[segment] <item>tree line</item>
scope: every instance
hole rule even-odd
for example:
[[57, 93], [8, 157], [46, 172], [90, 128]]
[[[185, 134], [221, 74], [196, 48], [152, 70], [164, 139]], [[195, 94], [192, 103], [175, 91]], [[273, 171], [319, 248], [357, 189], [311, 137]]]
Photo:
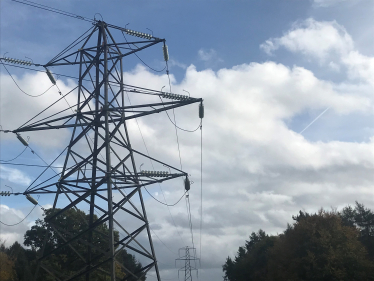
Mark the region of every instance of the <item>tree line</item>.
[[268, 235], [261, 229], [257, 232], [252, 232], [244, 246], [239, 247], [236, 256], [232, 258], [228, 257], [223, 266], [224, 280], [231, 281], [277, 281], [283, 280], [296, 281], [300, 280], [323, 281], [353, 281], [374, 280], [374, 212], [357, 202], [354, 207], [348, 206], [339, 212], [337, 210], [327, 211], [322, 209], [313, 214], [301, 211], [296, 216], [292, 216], [294, 221], [292, 225], [288, 224], [286, 230], [278, 235]]
[[[32, 227], [24, 235], [24, 248], [19, 242], [14, 242], [12, 246], [6, 247], [3, 240], [0, 246], [0, 281], [28, 281], [33, 279], [37, 265], [37, 260], [44, 243], [44, 238], [47, 232], [47, 225], [44, 219], [38, 219]], [[84, 260], [77, 258], [76, 252], [83, 252], [87, 246], [84, 239], [79, 239], [74, 243], [72, 248], [66, 247], [53, 254], [44, 262], [53, 273], [62, 272], [64, 275], [58, 276], [60, 280], [64, 280], [70, 276], [79, 269], [84, 267]], [[57, 229], [64, 229], [70, 235], [76, 235], [87, 227], [88, 215], [80, 210], [71, 209], [67, 211], [54, 222], [54, 229], [46, 243], [45, 248], [48, 252], [53, 249], [63, 245], [68, 237], [64, 237], [62, 233], [56, 234]], [[135, 256], [131, 255], [125, 249], [121, 249], [116, 256], [116, 260], [125, 266], [125, 268], [139, 277], [143, 274], [141, 263], [136, 260]], [[98, 251], [107, 249], [107, 240], [104, 235], [109, 233], [108, 226], [104, 224], [99, 226], [93, 234], [93, 241]], [[102, 265], [102, 272], [96, 271], [90, 275], [90, 280], [95, 281], [107, 281], [107, 277], [105, 265]], [[125, 279], [131, 281], [139, 279], [127, 274], [129, 273], [119, 266], [115, 268], [118, 280]], [[57, 280], [45, 271], [41, 269], [39, 272], [37, 281], [52, 281]], [[47, 217], [53, 214], [52, 209], [46, 209], [44, 215]], [[119, 233], [115, 230], [114, 237], [115, 242], [119, 242]], [[76, 279], [77, 280], [85, 280], [85, 275]], [[147, 279], [142, 276], [141, 281]], [[98, 220], [95, 215], [94, 220]], [[53, 212], [56, 212], [60, 209], [57, 209]]]

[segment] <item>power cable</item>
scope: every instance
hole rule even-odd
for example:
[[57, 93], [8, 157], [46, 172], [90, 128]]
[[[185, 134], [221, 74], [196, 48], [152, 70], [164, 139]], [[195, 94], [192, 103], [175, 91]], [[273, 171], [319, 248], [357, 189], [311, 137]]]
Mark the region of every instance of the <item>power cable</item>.
[[[186, 199], [186, 204], [189, 220], [191, 236], [193, 248], [194, 248], [194, 242], [192, 226], [192, 218], [190, 209], [189, 194], [187, 194]], [[181, 170], [183, 170], [182, 165], [182, 161], [181, 157], [179, 141], [177, 127], [175, 127], [176, 137], [178, 146], [179, 158], [180, 162]], [[172, 92], [171, 86], [171, 82], [169, 74], [169, 70], [167, 61], [166, 60], [167, 73], [169, 84], [170, 92]], [[176, 118], [174, 108], [173, 109], [174, 124], [176, 124]], [[188, 206], [187, 204], [188, 202]]]
[[20, 91], [24, 93], [25, 95], [35, 98], [35, 97], [39, 97], [43, 95], [49, 91], [54, 85], [51, 86], [46, 90], [42, 93], [38, 95], [31, 95], [22, 90], [11, 74], [3, 62], [1, 62], [1, 63], [6, 70], [9, 75]]
[[[160, 203], [167, 206], [168, 208], [169, 213], [172, 219], [174, 225], [177, 231], [177, 232], [183, 242], [183, 239], [176, 225], [174, 218], [171, 213], [170, 209], [169, 209], [169, 205], [166, 203], [160, 201], [153, 197], [149, 191], [145, 188], [148, 194], [154, 199]], [[137, 118], [135, 118], [136, 123], [138, 128], [144, 145], [148, 156], [150, 156], [149, 153], [148, 148], [145, 142], [145, 140], [141, 131], [140, 125], [139, 124], [137, 120]], [[159, 187], [163, 195], [164, 199], [165, 202], [166, 202], [165, 194], [164, 193], [160, 183], [158, 183], [159, 185]], [[131, 102], [130, 98], [127, 91], [125, 89], [130, 106], [132, 105]], [[153, 169], [154, 170], [153, 162], [150, 160], [151, 165]], [[171, 206], [175, 206], [180, 200], [174, 204], [170, 205]], [[186, 194], [184, 193], [181, 198]]]
[[[183, 170], [181, 157], [179, 141], [178, 132], [176, 126], [176, 120], [174, 108], [172, 109], [173, 113], [174, 119], [175, 128], [177, 144], [178, 148], [180, 164], [181, 170]], [[167, 73], [169, 84], [170, 93], [172, 92], [170, 76], [169, 75], [169, 70], [167, 61], [166, 60]]]
[[52, 168], [51, 167], [54, 162], [63, 154], [68, 147], [68, 145], [51, 163], [52, 164], [49, 164], [40, 156], [34, 152], [44, 163], [48, 165], [44, 170], [42, 173], [40, 173], [38, 177], [26, 188], [25, 193], [42, 175], [49, 169], [50, 169], [58, 175], [61, 173], [58, 173]]
[[16, 2], [27, 5], [37, 8], [45, 10], [59, 14], [74, 18], [82, 20], [93, 23], [94, 22], [95, 22], [94, 20], [90, 19], [68, 12], [58, 9], [48, 6], [36, 3], [31, 1], [26, 0], [20, 1], [22, 0], [12, 0], [10, 1]]
[[[162, 202], [157, 199], [149, 192], [145, 186], [144, 187], [146, 191], [153, 199], [162, 204], [167, 206], [168, 208], [169, 213], [171, 217], [175, 227], [181, 239], [183, 240], [182, 237], [179, 232], [178, 228], [177, 228], [173, 217], [170, 210], [169, 206], [174, 206], [179, 203], [185, 194], [186, 193], [183, 194], [179, 200], [175, 203], [171, 205], [167, 204], [167, 203]], [[144, 145], [148, 156], [150, 156], [149, 153], [148, 148], [147, 146], [143, 135], [139, 124], [137, 118], [135, 118], [136, 123], [138, 128]], [[154, 231], [150, 228], [152, 231], [160, 241], [166, 247], [170, 250], [170, 248], [166, 246], [166, 245], [157, 235]], [[160, 183], [158, 183], [161, 191], [163, 195], [164, 199], [165, 202], [167, 201], [166, 200], [165, 195], [161, 186]], [[130, 106], [132, 105], [130, 98], [126, 89], [125, 88], [126, 95], [129, 102]], [[153, 164], [153, 163], [150, 158], [150, 162], [152, 166], [153, 170], [155, 170]], [[115, 66], [115, 68], [117, 72], [117, 68]]]
[[38, 205], [35, 205], [31, 210], [22, 220], [17, 223], [13, 224], [7, 224], [1, 221], [0, 222], [1, 224], [12, 227], [13, 226], [15, 226], [23, 222], [32, 212], [36, 207]]
[[150, 228], [151, 230], [162, 244], [172, 253], [175, 255], [177, 254], [171, 250], [159, 237], [154, 231], [150, 226]]
[[[156, 72], [163, 72], [165, 70], [166, 66], [165, 64], [165, 67], [161, 70], [157, 70], [151, 67], [142, 60], [136, 53], [137, 52], [132, 53], [146, 66], [152, 70]], [[134, 51], [134, 49], [132, 49], [128, 41], [127, 40], [126, 36], [125, 36], [123, 31], [121, 31], [123, 36], [126, 41], [126, 42], [131, 50]], [[133, 45], [138, 48], [134, 43]]]
[[[137, 93], [141, 94], [156, 95], [163, 94], [160, 92], [155, 90], [139, 87], [133, 85], [123, 84], [121, 85], [125, 86], [138, 89], [143, 90], [150, 91], [154, 92], [154, 94], [141, 92], [138, 90]], [[4, 63], [3, 64], [7, 66], [25, 69], [37, 72], [40, 72], [45, 73], [45, 71], [40, 70], [22, 66]], [[51, 72], [54, 75], [69, 78], [77, 80], [80, 78], [72, 76], [59, 73]], [[119, 84], [111, 81], [108, 81], [109, 84], [116, 87], [120, 87], [121, 86], [116, 84]], [[89, 79], [82, 79], [82, 81], [86, 81], [91, 82], [91, 80]]]
[[[173, 125], [178, 129], [186, 132], [191, 132], [191, 133], [196, 131], [200, 128], [202, 123], [200, 121], [200, 123], [196, 129], [192, 130], [190, 130], [184, 129], [176, 125], [171, 119], [167, 111], [165, 111], [165, 112], [168, 117], [168, 118]], [[159, 97], [162, 103], [164, 108], [165, 108], [164, 103], [160, 95]]]
[[[60, 167], [56, 166], [40, 165], [32, 164], [16, 163], [6, 163], [8, 162], [2, 163], [2, 160], [0, 160], [0, 164], [5, 165], [23, 166], [32, 167], [39, 167], [43, 168], [50, 167], [56, 169], [60, 169], [64, 168], [62, 166]], [[87, 169], [85, 170], [89, 170], [91, 169]]]
[[184, 193], [178, 200], [176, 203], [172, 204], [167, 204], [161, 201], [160, 201], [153, 196], [147, 189], [144, 185], [144, 187], [145, 189], [150, 196], [155, 200], [161, 204], [165, 205], [166, 206], [171, 207], [177, 205], [185, 195], [187, 191], [185, 192]]
[[28, 147], [26, 146], [22, 151], [21, 153], [20, 153], [15, 157], [13, 159], [7, 160], [0, 159], [0, 162], [2, 164], [1, 162], [10, 162], [15, 160], [25, 152]]
[[203, 216], [203, 151], [203, 146], [202, 127], [202, 118], [201, 121], [201, 125], [200, 129], [201, 131], [200, 146], [201, 152], [200, 150], [201, 158], [201, 164], [200, 171], [201, 175], [200, 184], [201, 184], [200, 205], [201, 212], [200, 213], [200, 261], [201, 263], [202, 251], [202, 234]]

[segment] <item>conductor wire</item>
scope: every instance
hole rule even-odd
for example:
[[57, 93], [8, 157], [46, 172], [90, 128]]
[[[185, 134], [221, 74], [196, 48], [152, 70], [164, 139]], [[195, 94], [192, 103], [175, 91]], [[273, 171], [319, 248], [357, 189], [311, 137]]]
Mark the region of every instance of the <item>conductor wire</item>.
[[15, 226], [23, 222], [32, 212], [38, 205], [35, 205], [31, 210], [22, 220], [17, 223], [13, 224], [8, 224], [1, 221], [0, 222], [0, 223], [4, 225], [8, 226], [12, 227], [10, 226]]
[[[136, 53], [137, 52], [132, 53], [146, 66], [152, 70], [156, 72], [161, 72], [165, 70], [166, 66], [161, 70], [157, 70], [151, 67], [142, 60]], [[134, 49], [132, 49], [128, 41], [127, 40], [126, 36], [125, 36], [123, 31], [121, 31], [123, 36], [126, 41], [126, 42], [131, 50], [134, 51]], [[134, 43], [133, 45], [138, 48]]]
[[11, 74], [3, 62], [1, 60], [1, 63], [13, 81], [20, 91], [24, 93], [25, 95], [35, 98], [35, 97], [39, 97], [43, 95], [49, 91], [54, 85], [51, 86], [46, 90], [42, 93], [38, 95], [31, 95], [22, 90]]
[[[165, 203], [158, 200], [154, 197], [153, 197], [149, 191], [145, 188], [148, 194], [154, 199], [160, 203], [167, 206], [168, 208], [168, 210], [178, 234], [180, 237], [182, 241], [183, 239], [176, 225], [174, 218], [171, 213], [169, 206], [174, 206], [179, 203], [179, 202], [183, 197], [185, 194], [185, 192], [182, 196], [175, 204], [170, 205], [166, 203], [166, 200], [165, 195], [161, 186], [159, 182], [159, 186], [161, 191], [162, 192]], [[149, 156], [149, 152], [142, 133], [137, 118], [135, 118], [136, 123], [138, 127], [139, 131], [143, 141], [143, 143], [147, 152], [148, 157]], [[130, 105], [131, 105], [131, 101], [127, 91], [125, 90]], [[150, 160], [153, 170], [154, 170], [153, 162]]]

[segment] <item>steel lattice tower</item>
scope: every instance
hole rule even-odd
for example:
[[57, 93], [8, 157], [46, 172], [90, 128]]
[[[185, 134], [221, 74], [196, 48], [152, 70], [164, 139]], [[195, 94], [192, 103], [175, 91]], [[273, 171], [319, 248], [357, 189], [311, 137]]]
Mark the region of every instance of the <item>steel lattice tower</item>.
[[[178, 271], [178, 279], [180, 270], [185, 272], [184, 281], [192, 281], [192, 276], [191, 271], [196, 270], [197, 273], [198, 271], [196, 267], [196, 261], [200, 259], [196, 257], [196, 249], [191, 247], [186, 246], [185, 248], [180, 248], [179, 251], [179, 258], [175, 260], [178, 261], [184, 261], [185, 265], [181, 268]], [[195, 264], [195, 266], [190, 265], [192, 260]], [[184, 251], [184, 255], [182, 257], [180, 251]], [[192, 256], [190, 252], [190, 250], [192, 252]]]
[[[54, 78], [47, 68], [63, 66], [79, 68], [79, 78], [77, 87], [67, 94], [62, 93], [61, 102], [73, 93], [77, 98], [76, 104], [67, 109], [47, 114], [48, 108], [17, 129], [11, 132], [18, 134], [26, 132], [59, 129], [70, 130], [71, 136], [69, 143], [61, 155], [65, 157], [62, 171], [44, 181], [35, 183], [23, 193], [27, 196], [34, 194], [54, 194], [53, 213], [44, 219], [48, 229], [43, 242], [34, 281], [37, 277], [42, 268], [56, 280], [91, 280], [93, 272], [100, 272], [112, 281], [116, 280], [116, 267], [126, 270], [126, 275], [121, 280], [132, 278], [139, 280], [150, 270], [154, 269], [160, 281], [157, 262], [142, 194], [142, 187], [180, 177], [188, 177], [186, 173], [138, 151], [131, 146], [128, 127], [128, 122], [134, 119], [194, 103], [201, 103], [202, 99], [193, 98], [124, 84], [123, 69], [123, 61], [125, 57], [162, 42], [165, 48], [165, 40], [141, 33], [108, 24], [102, 21], [95, 21], [92, 28], [71, 44], [67, 48], [45, 65], [49, 78], [55, 83]], [[87, 218], [82, 218], [86, 226], [77, 233], [70, 233], [56, 224], [57, 220], [72, 208], [85, 208], [90, 211]], [[75, 272], [70, 275], [50, 269], [48, 260], [65, 251], [70, 251], [76, 255]], [[140, 271], [142, 275], [137, 277], [138, 272], [132, 272], [116, 260], [116, 254], [122, 249], [132, 251], [142, 256], [147, 262]], [[139, 171], [135, 163], [143, 158], [152, 161], [161, 167], [166, 166], [169, 172]], [[132, 104], [125, 97], [129, 94], [139, 97], [168, 98], [172, 101], [150, 103]], [[117, 43], [114, 38], [114, 32], [128, 34], [141, 38], [136, 41]], [[125, 233], [124, 237], [116, 241], [114, 237], [115, 227]], [[66, 242], [60, 246], [53, 245], [53, 238], [58, 236]], [[97, 235], [104, 236], [108, 242], [105, 246], [97, 243]], [[104, 224], [109, 231], [109, 235], [99, 231]], [[125, 225], [120, 224], [119, 219], [132, 221]]]

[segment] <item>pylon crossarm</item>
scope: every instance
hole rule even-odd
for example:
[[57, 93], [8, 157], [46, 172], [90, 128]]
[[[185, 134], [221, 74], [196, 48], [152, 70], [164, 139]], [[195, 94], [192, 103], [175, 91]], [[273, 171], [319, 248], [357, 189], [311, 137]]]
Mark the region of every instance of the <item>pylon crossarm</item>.
[[[135, 105], [123, 107], [109, 108], [108, 111], [113, 112], [118, 112], [121, 116], [108, 121], [109, 124], [117, 122], [121, 124], [125, 121], [145, 116], [156, 113], [158, 113], [190, 104], [200, 102], [203, 100], [201, 99], [195, 99], [191, 98], [191, 99], [184, 101], [157, 103], [148, 104], [140, 105]], [[84, 115], [90, 116], [95, 115], [97, 111], [80, 112], [42, 122], [27, 126], [21, 127], [11, 132], [15, 133], [19, 133], [23, 132], [43, 130], [58, 129], [67, 128], [84, 127], [89, 128], [97, 123], [101, 128], [105, 121], [99, 119], [104, 115], [104, 110], [91, 122], [87, 122], [76, 124], [67, 124], [67, 122], [71, 120], [75, 117], [86, 116]], [[136, 108], [150, 108], [153, 110], [146, 110], [135, 112], [131, 110]], [[122, 115], [126, 112], [135, 114], [127, 116]], [[58, 122], [59, 122], [59, 120], [62, 124], [53, 124]]]
[[[28, 194], [37, 194], [52, 193], [56, 193], [59, 191], [55, 190], [51, 190], [46, 188], [54, 186], [56, 185], [56, 183], [52, 183], [44, 186], [38, 186], [31, 188], [23, 193], [21, 193], [25, 195]], [[151, 180], [141, 180], [142, 182], [141, 186], [146, 186], [151, 185], [156, 183], [160, 183], [164, 182], [164, 181], [186, 176], [185, 172], [184, 174], [169, 174], [168, 178], [157, 179]], [[91, 191], [88, 187], [78, 186], [70, 184], [67, 183], [69, 182], [60, 181], [61, 184], [65, 184], [75, 188], [79, 188], [81, 190], [76, 190], [72, 191], [72, 190], [61, 191], [61, 193], [74, 193], [72, 192], [79, 193], [86, 193]], [[125, 186], [120, 187], [118, 186], [113, 188], [113, 190], [128, 189], [132, 188], [137, 187], [138, 183], [133, 183], [135, 184], [128, 184]], [[97, 192], [105, 191], [108, 189], [104, 188], [97, 188]], [[106, 178], [107, 177], [102, 177], [101, 179], [103, 182]], [[98, 187], [102, 184], [97, 184]], [[70, 181], [73, 182], [75, 181]]]
[[[127, 50], [121, 46], [133, 44], [144, 44], [149, 43], [136, 49], [131, 49], [127, 52], [110, 58], [110, 60], [117, 59], [121, 59], [125, 57], [143, 50], [152, 46], [159, 43], [162, 43], [166, 40], [162, 39], [159, 39], [155, 41], [145, 41], [127, 42], [111, 44], [111, 43], [104, 45], [106, 47], [111, 47], [117, 45], [121, 49]], [[79, 65], [82, 63], [73, 58], [83, 51], [87, 53], [91, 52], [96, 53], [96, 47], [92, 47], [90, 48], [85, 48], [81, 50], [76, 51], [70, 54], [50, 62], [44, 65], [44, 67], [74, 65]], [[101, 63], [105, 61], [105, 59], [93, 59], [85, 62], [92, 63], [98, 61]]]

